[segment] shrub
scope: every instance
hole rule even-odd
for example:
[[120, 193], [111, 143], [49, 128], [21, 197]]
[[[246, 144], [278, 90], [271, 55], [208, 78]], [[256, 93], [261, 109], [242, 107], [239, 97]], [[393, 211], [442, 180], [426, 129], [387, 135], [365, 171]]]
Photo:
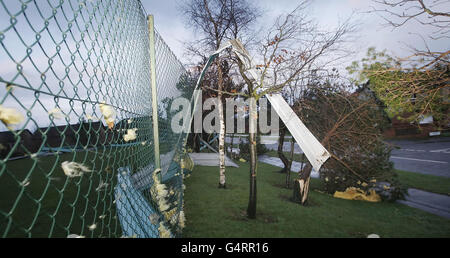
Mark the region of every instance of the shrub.
[[344, 191], [349, 187], [357, 187], [363, 190], [375, 189], [384, 200], [394, 200], [402, 197], [405, 190], [399, 183], [393, 170], [393, 164], [389, 161], [391, 149], [382, 141], [382, 131], [390, 123], [382, 106], [371, 92], [367, 85], [360, 91], [351, 93], [349, 89], [339, 85], [326, 82], [309, 88], [304, 95], [294, 106], [296, 112], [305, 124], [333, 156], [323, 165], [320, 173], [327, 192], [333, 194], [337, 191]]
[[359, 148], [354, 149], [341, 158], [354, 172], [350, 172], [348, 168], [343, 165], [335, 159], [331, 159], [325, 163], [320, 172], [320, 177], [324, 184], [324, 188], [326, 192], [333, 194], [337, 191], [344, 191], [349, 187], [357, 187], [365, 191], [373, 189], [378, 193], [383, 200], [390, 201], [394, 201], [398, 199], [403, 199], [407, 189], [399, 183], [398, 177], [393, 168], [393, 163], [389, 160], [391, 149], [386, 146], [383, 142], [379, 141], [376, 148], [371, 149], [371, 154]]

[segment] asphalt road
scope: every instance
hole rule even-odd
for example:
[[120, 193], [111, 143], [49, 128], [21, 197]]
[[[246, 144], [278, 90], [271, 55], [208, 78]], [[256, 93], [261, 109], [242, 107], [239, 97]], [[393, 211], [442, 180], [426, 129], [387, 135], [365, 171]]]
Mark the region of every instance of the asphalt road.
[[[391, 154], [391, 160], [394, 164], [394, 168], [401, 170], [420, 173], [446, 177], [450, 177], [450, 137], [441, 137], [437, 138], [430, 138], [426, 140], [392, 140], [387, 142], [395, 147]], [[277, 150], [278, 145], [277, 145], [276, 141], [267, 141], [266, 147], [272, 150]], [[290, 142], [284, 142], [284, 151], [290, 151]], [[302, 153], [301, 149], [295, 143], [295, 153]], [[226, 140], [229, 142], [230, 138]]]
[[441, 137], [439, 138], [431, 138], [427, 140], [397, 140], [388, 142], [397, 147], [391, 152], [391, 159], [394, 163], [394, 167], [397, 169], [414, 172], [434, 175], [446, 177], [450, 177], [450, 138], [446, 137]]

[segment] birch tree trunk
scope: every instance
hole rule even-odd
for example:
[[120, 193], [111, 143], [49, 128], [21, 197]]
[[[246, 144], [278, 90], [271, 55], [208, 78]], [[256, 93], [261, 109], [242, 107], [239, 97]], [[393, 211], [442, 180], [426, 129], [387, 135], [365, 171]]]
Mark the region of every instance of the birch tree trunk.
[[249, 134], [250, 148], [250, 186], [249, 201], [247, 211], [248, 218], [253, 219], [257, 218], [256, 217], [256, 213], [257, 193], [257, 187], [256, 183], [257, 183], [256, 179], [257, 161], [256, 139], [256, 133], [251, 133]]
[[253, 219], [257, 218], [256, 217], [257, 192], [256, 176], [257, 174], [257, 147], [256, 143], [257, 131], [257, 123], [256, 125], [257, 116], [256, 101], [253, 99], [249, 99], [251, 100], [250, 105], [249, 128], [249, 133], [250, 155], [250, 184], [249, 201], [247, 210], [247, 214], [248, 218]]
[[223, 85], [222, 70], [221, 66], [220, 61], [217, 61], [218, 73], [218, 101], [219, 123], [219, 188], [226, 188], [225, 165], [225, 126], [224, 119], [223, 104], [222, 97]]
[[233, 151], [234, 137], [234, 133], [231, 138], [230, 149], [230, 155], [233, 160], [235, 156]]

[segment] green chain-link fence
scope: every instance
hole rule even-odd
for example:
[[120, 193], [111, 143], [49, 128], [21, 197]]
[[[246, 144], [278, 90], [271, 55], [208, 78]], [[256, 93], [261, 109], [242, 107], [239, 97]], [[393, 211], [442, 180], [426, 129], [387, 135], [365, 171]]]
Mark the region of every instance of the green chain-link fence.
[[[194, 82], [157, 32], [149, 38], [152, 26], [140, 1], [136, 0], [103, 1], [99, 0], [0, 0], [0, 157], [0, 236], [8, 237], [175, 237], [180, 235], [184, 225], [183, 202], [183, 146], [186, 135], [173, 133], [170, 127], [170, 102], [179, 95], [191, 99]], [[153, 127], [152, 82], [156, 80], [159, 141], [155, 141]], [[160, 157], [160, 170], [154, 157]], [[152, 68], [156, 70], [156, 78], [152, 79]], [[155, 56], [150, 55], [153, 44]], [[152, 67], [152, 59], [156, 65]]]

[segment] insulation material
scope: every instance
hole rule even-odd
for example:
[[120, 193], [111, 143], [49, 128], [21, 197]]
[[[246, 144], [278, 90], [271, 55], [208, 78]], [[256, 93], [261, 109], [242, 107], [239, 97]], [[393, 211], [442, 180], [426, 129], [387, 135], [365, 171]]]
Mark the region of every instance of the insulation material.
[[372, 202], [379, 202], [381, 201], [381, 197], [372, 189], [367, 192], [364, 191], [358, 188], [352, 187], [348, 187], [344, 192], [336, 191], [333, 196], [336, 198], [346, 199], [351, 200], [360, 200]]

